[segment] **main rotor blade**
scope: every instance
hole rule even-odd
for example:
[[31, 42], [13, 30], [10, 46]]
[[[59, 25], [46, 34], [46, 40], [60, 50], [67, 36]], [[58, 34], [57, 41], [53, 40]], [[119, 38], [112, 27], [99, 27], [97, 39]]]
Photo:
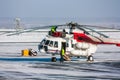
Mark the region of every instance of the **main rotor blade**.
[[[107, 38], [109, 37], [105, 35], [90, 28], [84, 26], [96, 27], [97, 26], [85, 25], [80, 25], [76, 23], [71, 23], [73, 22], [69, 23], [66, 25], [71, 26], [75, 26], [79, 29], [83, 31], [87, 34], [88, 34], [92, 35], [87, 31], [84, 29], [87, 29], [97, 33], [98, 34], [106, 38]], [[100, 28], [104, 28], [106, 27], [102, 27]]]
[[17, 33], [17, 31], [13, 33], [6, 35], [8, 36], [17, 35], [23, 33], [31, 32], [36, 30], [41, 29], [48, 28], [46, 27], [36, 27], [34, 28], [26, 29], [22, 31], [18, 31]]
[[87, 34], [91, 34], [90, 33], [81, 27], [77, 26], [76, 25], [77, 28], [83, 31]]
[[92, 31], [106, 38], [108, 38], [108, 36], [104, 34], [94, 30], [94, 29], [89, 28], [84, 26], [84, 28]]
[[113, 26], [103, 26], [91, 25], [81, 25], [83, 26], [87, 26], [91, 27], [96, 28], [109, 29], [113, 29], [120, 30], [120, 26], [116, 27], [116, 26], [111, 27]]
[[76, 26], [77, 28], [85, 32], [85, 33], [94, 37], [96, 38], [98, 37], [94, 36], [84, 29], [82, 27]]
[[18, 34], [30, 32], [41, 29], [48, 29], [52, 27], [53, 26], [57, 26], [57, 27], [61, 26], [65, 26], [67, 24], [62, 24], [64, 25], [54, 25], [44, 26], [40, 26], [28, 29], [26, 29], [23, 31], [17, 32], [10, 34], [9, 34], [6, 36], [18, 35]]

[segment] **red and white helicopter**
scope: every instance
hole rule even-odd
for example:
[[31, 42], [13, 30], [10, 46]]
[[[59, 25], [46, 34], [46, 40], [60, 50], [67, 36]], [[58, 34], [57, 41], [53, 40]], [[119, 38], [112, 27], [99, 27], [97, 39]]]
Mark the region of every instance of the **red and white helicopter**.
[[[100, 32], [93, 29], [94, 28], [103, 28], [103, 29], [107, 27], [98, 26], [86, 25], [78, 25], [80, 24], [70, 22], [70, 23], [65, 24], [61, 25], [52, 25], [48, 26], [36, 27], [26, 30], [20, 31], [16, 33], [13, 33], [7, 36], [9, 36], [14, 35], [27, 32], [31, 32], [35, 30], [41, 29], [45, 29], [52, 28], [53, 26], [58, 29], [54, 31], [56, 32], [51, 32], [50, 30], [48, 35], [46, 35], [46, 36], [40, 43], [38, 47], [39, 47], [39, 51], [43, 53], [49, 53], [53, 55], [57, 55], [58, 54], [60, 55], [62, 47], [63, 49], [64, 47], [66, 58], [64, 59], [69, 60], [70, 60], [70, 57], [75, 56], [75, 57], [79, 57], [81, 56], [86, 57], [88, 61], [93, 61], [93, 53], [95, 53], [97, 49], [97, 45], [102, 44], [108, 44], [115, 45], [119, 47], [120, 47], [120, 40], [110, 38], [104, 34], [100, 33]], [[52, 58], [53, 61], [57, 59], [53, 57]], [[112, 28], [109, 29], [117, 29], [112, 27]]]
[[[107, 36], [99, 32], [98, 32], [91, 28], [89, 27], [100, 27], [98, 26], [84, 25], [80, 25], [76, 23], [72, 23], [72, 22], [67, 24], [61, 25], [52, 25], [54, 26], [58, 29], [54, 32], [49, 31], [49, 34], [40, 42], [39, 47], [40, 52], [45, 53], [49, 53], [54, 55], [55, 54], [59, 54], [61, 53], [61, 49], [64, 48], [65, 52], [66, 58], [63, 59], [68, 60], [70, 60], [70, 57], [74, 56], [78, 57], [82, 56], [87, 58], [88, 61], [92, 61], [94, 60], [92, 55], [94, 54], [92, 53], [95, 53], [97, 49], [97, 45], [102, 44], [108, 44], [115, 45], [119, 47], [120, 47], [120, 40], [110, 38]], [[97, 36], [93, 35], [92, 32], [93, 32], [100, 36]], [[47, 27], [52, 27], [50, 26], [46, 26]], [[106, 27], [102, 27], [100, 28], [104, 28]], [[45, 29], [45, 25], [44, 27]], [[60, 31], [61, 30], [63, 31]]]

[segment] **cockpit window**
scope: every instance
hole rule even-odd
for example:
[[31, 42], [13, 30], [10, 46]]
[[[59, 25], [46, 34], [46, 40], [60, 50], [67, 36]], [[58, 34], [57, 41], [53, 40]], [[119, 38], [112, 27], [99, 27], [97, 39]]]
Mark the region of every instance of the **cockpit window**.
[[45, 40], [46, 41], [44, 38], [41, 42], [41, 44], [45, 44]]
[[45, 45], [48, 45], [50, 41], [48, 39], [45, 43]]
[[55, 41], [54, 47], [57, 47], [58, 49], [58, 43], [59, 42]]
[[51, 40], [49, 46], [51, 46], [52, 48], [53, 44], [53, 40], [52, 42]]

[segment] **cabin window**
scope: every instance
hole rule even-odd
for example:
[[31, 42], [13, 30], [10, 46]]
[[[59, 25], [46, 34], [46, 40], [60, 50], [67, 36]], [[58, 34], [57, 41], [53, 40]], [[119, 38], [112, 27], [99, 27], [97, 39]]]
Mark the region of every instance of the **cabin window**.
[[53, 40], [52, 42], [51, 40], [49, 46], [51, 46], [52, 48], [53, 44]]
[[59, 42], [55, 41], [54, 47], [57, 47], [58, 49], [58, 43]]
[[50, 41], [48, 39], [45, 43], [45, 45], [48, 45]]

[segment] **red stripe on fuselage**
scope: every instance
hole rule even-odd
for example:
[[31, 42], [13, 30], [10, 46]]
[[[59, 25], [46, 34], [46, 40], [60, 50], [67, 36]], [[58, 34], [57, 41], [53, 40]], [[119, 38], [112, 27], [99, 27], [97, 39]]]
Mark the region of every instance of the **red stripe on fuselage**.
[[78, 41], [79, 42], [88, 42], [96, 44], [96, 42], [94, 41], [85, 34], [83, 33], [74, 33], [74, 39]]

